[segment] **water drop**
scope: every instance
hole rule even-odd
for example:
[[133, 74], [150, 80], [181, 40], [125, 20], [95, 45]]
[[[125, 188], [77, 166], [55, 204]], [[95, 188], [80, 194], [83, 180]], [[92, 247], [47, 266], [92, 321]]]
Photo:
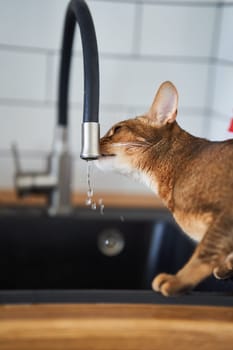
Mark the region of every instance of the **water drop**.
[[100, 214], [103, 215], [104, 215], [104, 205], [102, 203], [100, 206]]
[[94, 210], [96, 210], [97, 206], [95, 202], [94, 201], [91, 205], [91, 209]]
[[[94, 191], [94, 187], [92, 183], [92, 166], [91, 162], [87, 161], [87, 197], [85, 201], [85, 203], [86, 205], [91, 207], [92, 210], [96, 210], [97, 209], [97, 205], [96, 202], [93, 201]], [[103, 199], [101, 197], [98, 201], [98, 203], [100, 211], [100, 215], [104, 215], [104, 209], [105, 207], [103, 203]]]
[[91, 198], [87, 198], [85, 202], [85, 203], [87, 206], [91, 205], [92, 202]]
[[89, 189], [87, 192], [87, 196], [89, 197], [93, 197], [93, 189]]
[[87, 181], [88, 191], [89, 193], [93, 193], [93, 188], [91, 182], [91, 178], [92, 174], [91, 173], [92, 167], [91, 162], [87, 161]]
[[100, 207], [100, 214], [103, 215], [104, 215], [104, 207], [105, 207], [103, 203], [103, 199], [101, 197], [98, 201], [98, 203]]
[[91, 183], [91, 164], [88, 160], [87, 162], [87, 188], [88, 186], [87, 191], [87, 197], [85, 202], [88, 206], [92, 205], [92, 199], [94, 192], [93, 187]]

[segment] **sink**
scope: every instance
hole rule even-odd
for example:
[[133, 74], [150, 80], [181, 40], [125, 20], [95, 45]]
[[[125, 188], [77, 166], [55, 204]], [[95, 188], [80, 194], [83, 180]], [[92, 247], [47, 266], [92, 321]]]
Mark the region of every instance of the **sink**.
[[141, 212], [129, 212], [115, 213], [106, 211], [104, 216], [85, 210], [69, 217], [49, 217], [45, 215], [10, 215], [0, 216], [0, 264], [1, 268], [0, 281], [0, 289], [149, 289], [154, 276], [161, 271], [165, 271], [173, 273], [186, 261], [193, 250], [194, 244], [181, 233], [171, 220], [168, 213], [157, 211], [153, 216], [145, 215]]
[[[157, 298], [169, 300], [151, 291], [151, 282], [155, 275], [161, 272], [175, 273], [188, 259], [195, 247], [194, 242], [184, 235], [175, 223], [169, 213], [164, 209], [159, 210], [131, 209], [120, 209], [112, 208], [106, 209], [104, 215], [85, 208], [78, 208], [69, 216], [50, 217], [38, 209], [11, 209], [0, 210], [0, 302], [41, 301], [86, 301], [110, 300], [141, 301], [146, 302]], [[221, 293], [225, 296], [233, 291], [233, 281], [218, 281], [211, 277], [199, 285], [196, 289], [196, 293], [203, 296], [205, 292], [217, 293]], [[100, 298], [105, 295], [105, 300]]]

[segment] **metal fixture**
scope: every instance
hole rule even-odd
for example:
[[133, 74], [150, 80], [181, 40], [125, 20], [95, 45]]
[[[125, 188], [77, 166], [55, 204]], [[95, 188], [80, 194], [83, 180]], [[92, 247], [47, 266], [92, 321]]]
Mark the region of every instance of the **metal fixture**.
[[119, 230], [115, 229], [104, 229], [106, 230], [102, 231], [98, 237], [98, 241], [97, 243], [98, 247], [102, 254], [103, 254], [110, 257], [113, 256], [119, 255], [123, 250], [125, 246], [125, 240], [123, 235]]
[[99, 68], [97, 43], [94, 25], [89, 9], [84, 0], [71, 0], [68, 5], [65, 18], [62, 42], [58, 95], [58, 118], [54, 138], [53, 148], [51, 153], [48, 158], [47, 169], [43, 172], [22, 172], [20, 166], [18, 152], [15, 145], [13, 151], [16, 166], [15, 185], [17, 193], [21, 196], [33, 193], [35, 194], [42, 193], [46, 194], [48, 199], [48, 211], [50, 215], [63, 214], [68, 214], [71, 210], [71, 156], [68, 144], [68, 108], [69, 82], [71, 61], [73, 42], [76, 23], [80, 24], [79, 25], [82, 43], [84, 71], [84, 102], [82, 132], [82, 147], [80, 156], [82, 159], [89, 160], [97, 159], [99, 155], [99, 124], [98, 120], [99, 102]]

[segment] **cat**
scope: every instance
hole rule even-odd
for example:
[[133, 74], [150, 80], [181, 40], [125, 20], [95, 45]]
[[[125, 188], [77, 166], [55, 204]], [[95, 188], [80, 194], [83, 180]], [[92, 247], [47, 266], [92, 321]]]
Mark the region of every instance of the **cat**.
[[100, 140], [100, 151], [101, 155], [97, 162], [97, 166], [104, 170], [113, 170], [132, 177], [143, 182], [156, 193], [171, 212], [181, 229], [194, 239], [200, 242], [188, 262], [174, 275], [162, 273], [155, 277], [152, 283], [152, 288], [166, 296], [178, 295], [190, 290], [213, 273], [216, 278], [223, 279], [230, 277], [233, 273], [233, 140], [214, 142], [206, 139], [193, 136], [181, 128], [176, 121], [178, 100], [178, 93], [175, 86], [171, 82], [167, 81], [160, 86], [149, 111], [144, 115], [117, 123]]

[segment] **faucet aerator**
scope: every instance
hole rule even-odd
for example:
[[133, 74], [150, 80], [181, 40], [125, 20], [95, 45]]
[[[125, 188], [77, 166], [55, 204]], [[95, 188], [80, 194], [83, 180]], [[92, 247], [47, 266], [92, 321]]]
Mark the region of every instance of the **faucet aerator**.
[[100, 127], [98, 122], [84, 122], [82, 125], [82, 145], [80, 157], [85, 160], [95, 160], [99, 158], [100, 156], [99, 140], [100, 132]]

